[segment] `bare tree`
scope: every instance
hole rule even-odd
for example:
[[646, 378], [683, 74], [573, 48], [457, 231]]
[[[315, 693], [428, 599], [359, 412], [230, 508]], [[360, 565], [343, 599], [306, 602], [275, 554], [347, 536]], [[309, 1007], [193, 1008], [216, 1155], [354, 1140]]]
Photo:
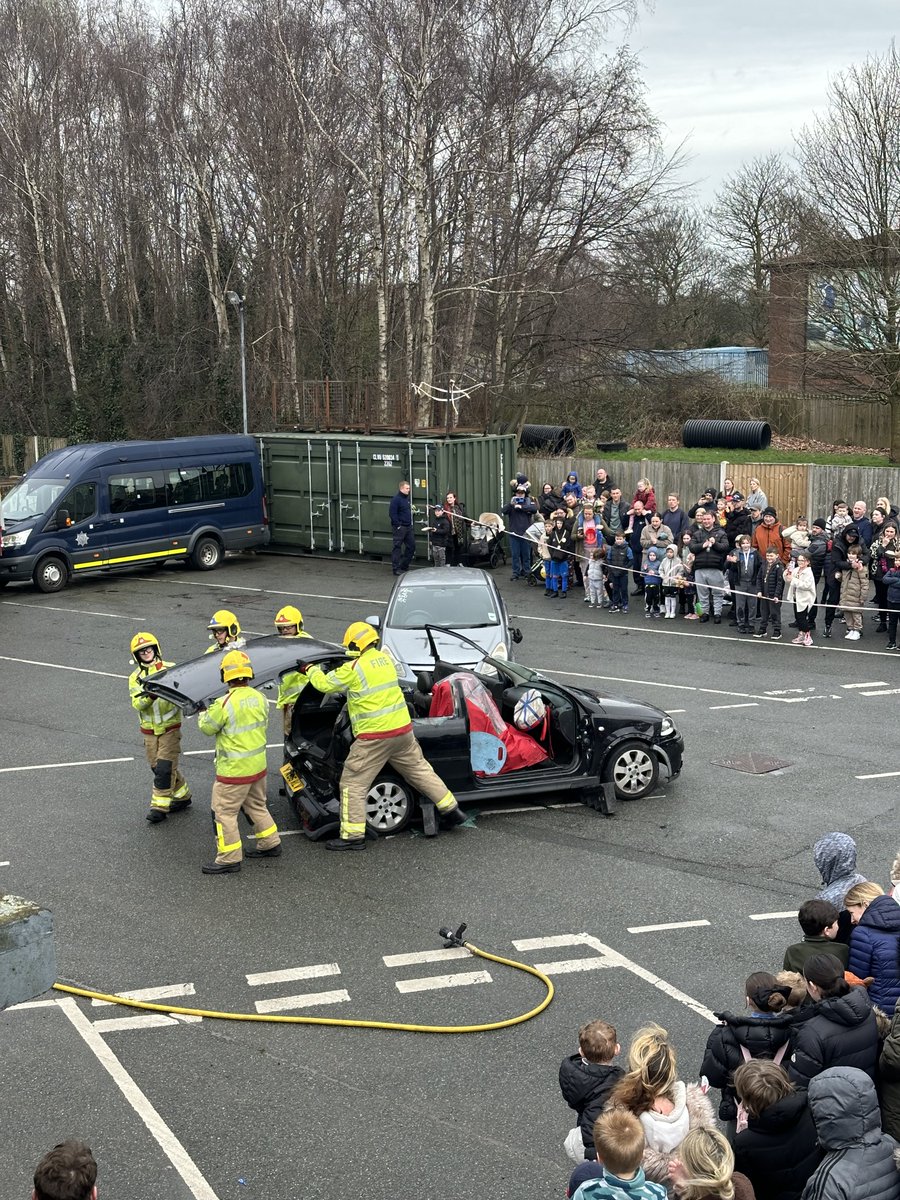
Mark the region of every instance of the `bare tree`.
[[891, 407], [891, 462], [900, 462], [900, 169], [900, 55], [894, 44], [882, 57], [872, 57], [835, 78], [831, 85], [828, 110], [799, 136], [798, 152], [806, 198], [821, 214], [821, 225], [808, 246], [812, 284], [822, 297], [810, 313], [810, 323], [818, 324], [817, 341], [807, 352], [827, 357], [829, 372], [842, 377], [853, 391], [863, 387], [888, 399]]

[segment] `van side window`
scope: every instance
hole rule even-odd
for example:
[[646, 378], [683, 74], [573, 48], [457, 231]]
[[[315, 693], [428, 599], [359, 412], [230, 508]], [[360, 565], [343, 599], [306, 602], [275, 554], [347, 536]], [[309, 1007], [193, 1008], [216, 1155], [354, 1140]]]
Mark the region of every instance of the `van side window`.
[[211, 502], [248, 496], [253, 488], [253, 476], [249, 463], [233, 464], [173, 469], [167, 472], [167, 483], [168, 503], [173, 506]]
[[92, 482], [84, 482], [74, 486], [66, 495], [60, 503], [59, 510], [68, 510], [70, 522], [75, 525], [95, 515], [96, 509], [96, 484]]
[[110, 512], [114, 514], [165, 506], [165, 492], [161, 472], [151, 474], [109, 476]]

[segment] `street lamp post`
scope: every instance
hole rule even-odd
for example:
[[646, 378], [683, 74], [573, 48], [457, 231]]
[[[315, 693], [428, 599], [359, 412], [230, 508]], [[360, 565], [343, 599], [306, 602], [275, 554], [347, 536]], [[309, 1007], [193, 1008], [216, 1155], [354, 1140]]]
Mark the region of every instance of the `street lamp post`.
[[244, 316], [245, 306], [244, 297], [235, 291], [228, 291], [226, 295], [227, 299], [236, 309], [239, 315], [240, 329], [240, 346], [242, 389], [242, 402], [243, 434], [248, 434], [248, 414], [245, 339], [245, 327]]

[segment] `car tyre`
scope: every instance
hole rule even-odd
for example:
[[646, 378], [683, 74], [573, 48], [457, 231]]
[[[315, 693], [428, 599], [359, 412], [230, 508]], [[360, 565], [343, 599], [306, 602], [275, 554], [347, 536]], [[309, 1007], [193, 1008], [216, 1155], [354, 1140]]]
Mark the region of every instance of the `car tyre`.
[[223, 549], [221, 543], [214, 537], [206, 536], [200, 538], [196, 544], [192, 553], [192, 562], [195, 567], [201, 570], [213, 570], [220, 566], [223, 558]]
[[659, 763], [649, 743], [633, 738], [616, 747], [608, 759], [604, 771], [604, 780], [614, 783], [617, 799], [624, 801], [638, 800], [650, 794], [656, 787], [659, 775]]
[[33, 575], [33, 581], [38, 590], [44, 593], [52, 593], [60, 591], [66, 586], [69, 576], [68, 568], [65, 560], [55, 555], [49, 555], [39, 561]]
[[411, 821], [416, 805], [413, 791], [409, 784], [394, 776], [381, 776], [371, 786], [366, 798], [366, 826], [379, 836], [389, 836], [405, 830]]

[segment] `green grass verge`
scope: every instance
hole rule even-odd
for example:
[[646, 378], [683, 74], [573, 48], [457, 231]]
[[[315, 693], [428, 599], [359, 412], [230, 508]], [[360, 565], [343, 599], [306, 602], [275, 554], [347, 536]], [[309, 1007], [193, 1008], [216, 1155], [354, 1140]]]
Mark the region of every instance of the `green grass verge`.
[[714, 464], [724, 461], [732, 463], [807, 463], [823, 465], [868, 466], [888, 466], [888, 458], [884, 455], [809, 453], [776, 450], [758, 451], [669, 447], [633, 448], [621, 453], [609, 453], [598, 451], [593, 444], [582, 444], [577, 449], [576, 456], [613, 461], [639, 461], [643, 459], [654, 461], [682, 461]]

